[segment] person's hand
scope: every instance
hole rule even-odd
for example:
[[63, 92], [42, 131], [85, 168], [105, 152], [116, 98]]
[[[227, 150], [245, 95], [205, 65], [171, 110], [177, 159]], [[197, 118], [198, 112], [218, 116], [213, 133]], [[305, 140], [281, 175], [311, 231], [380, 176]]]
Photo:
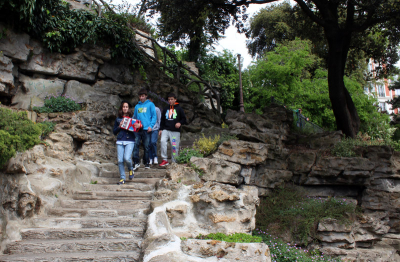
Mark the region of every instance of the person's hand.
[[162, 130], [160, 130], [158, 135], [161, 136], [162, 134]]
[[120, 121], [119, 126], [119, 128], [121, 128], [123, 121]]
[[176, 129], [177, 128], [180, 128], [181, 124], [181, 122], [180, 124], [179, 122], [175, 124]]
[[140, 128], [140, 124], [138, 123], [134, 123], [134, 127], [137, 129]]
[[152, 131], [152, 128], [150, 126], [147, 131], [148, 133]]

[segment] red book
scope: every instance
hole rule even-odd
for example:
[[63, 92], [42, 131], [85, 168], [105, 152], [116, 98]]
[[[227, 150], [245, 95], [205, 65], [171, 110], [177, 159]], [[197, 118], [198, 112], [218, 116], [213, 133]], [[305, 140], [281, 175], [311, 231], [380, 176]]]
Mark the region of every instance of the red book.
[[[142, 125], [140, 120], [135, 119], [127, 117], [123, 117], [122, 121], [121, 128], [128, 130], [128, 131], [137, 132], [142, 128]], [[139, 122], [140, 126], [139, 128], [135, 128], [134, 124]]]

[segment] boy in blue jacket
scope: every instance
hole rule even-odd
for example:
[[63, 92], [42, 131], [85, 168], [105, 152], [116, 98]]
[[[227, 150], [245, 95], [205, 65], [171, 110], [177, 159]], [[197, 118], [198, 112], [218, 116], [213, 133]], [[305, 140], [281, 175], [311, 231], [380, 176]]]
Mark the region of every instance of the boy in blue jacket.
[[[134, 114], [133, 118], [140, 120], [143, 127], [140, 131], [136, 133], [136, 137], [135, 142], [136, 145], [140, 145], [140, 141], [142, 141], [144, 148], [144, 158], [143, 156], [145, 168], [150, 168], [149, 161], [149, 145], [152, 128], [155, 124], [157, 120], [156, 109], [155, 111], [155, 106], [151, 101], [147, 100], [147, 89], [141, 89], [138, 94], [139, 94], [139, 101], [134, 110]], [[134, 161], [134, 170], [140, 167], [139, 160], [139, 146], [134, 147], [134, 153], [133, 157]], [[135, 127], [139, 129], [140, 125], [135, 123]]]

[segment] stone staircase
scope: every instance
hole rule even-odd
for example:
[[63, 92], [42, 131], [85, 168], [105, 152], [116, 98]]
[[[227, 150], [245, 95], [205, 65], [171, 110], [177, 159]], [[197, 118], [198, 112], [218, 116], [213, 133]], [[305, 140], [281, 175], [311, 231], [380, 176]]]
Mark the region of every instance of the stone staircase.
[[116, 173], [108, 173], [104, 176], [98, 178], [96, 184], [84, 184], [84, 191], [76, 191], [66, 199], [59, 200], [56, 206], [48, 210], [46, 216], [32, 218], [33, 227], [21, 230], [22, 240], [10, 243], [5, 248], [4, 255], [0, 256], [0, 262], [13, 261], [35, 262], [54, 261], [60, 262], [71, 261], [96, 261], [100, 262], [119, 261], [140, 261], [141, 251], [141, 245], [147, 224], [147, 214], [150, 209], [150, 203], [156, 182], [166, 174], [166, 170], [159, 168], [145, 169], [141, 167], [136, 171], [134, 180], [127, 180], [125, 185], [116, 185], [120, 175]]

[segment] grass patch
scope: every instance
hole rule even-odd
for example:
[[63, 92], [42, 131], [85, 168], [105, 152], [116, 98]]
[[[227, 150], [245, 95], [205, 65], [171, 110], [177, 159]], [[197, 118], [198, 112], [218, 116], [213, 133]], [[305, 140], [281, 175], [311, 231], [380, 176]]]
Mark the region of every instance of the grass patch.
[[244, 233], [236, 233], [228, 235], [227, 235], [223, 233], [210, 233], [212, 234], [204, 235], [201, 234], [195, 238], [198, 239], [207, 239], [223, 241], [227, 242], [246, 243], [258, 243], [262, 242], [262, 238], [259, 236], [246, 234]]
[[258, 207], [256, 217], [256, 226], [264, 231], [269, 228], [271, 233], [278, 235], [284, 232], [289, 232], [291, 237], [294, 241], [305, 245], [316, 240], [316, 229], [318, 224], [322, 219], [327, 218], [335, 219], [340, 223], [352, 223], [353, 214], [360, 213], [355, 204], [345, 200], [332, 197], [326, 199], [309, 197], [307, 196], [305, 191], [292, 187], [287, 188], [281, 188], [276, 190], [269, 196], [261, 200], [260, 206]]

